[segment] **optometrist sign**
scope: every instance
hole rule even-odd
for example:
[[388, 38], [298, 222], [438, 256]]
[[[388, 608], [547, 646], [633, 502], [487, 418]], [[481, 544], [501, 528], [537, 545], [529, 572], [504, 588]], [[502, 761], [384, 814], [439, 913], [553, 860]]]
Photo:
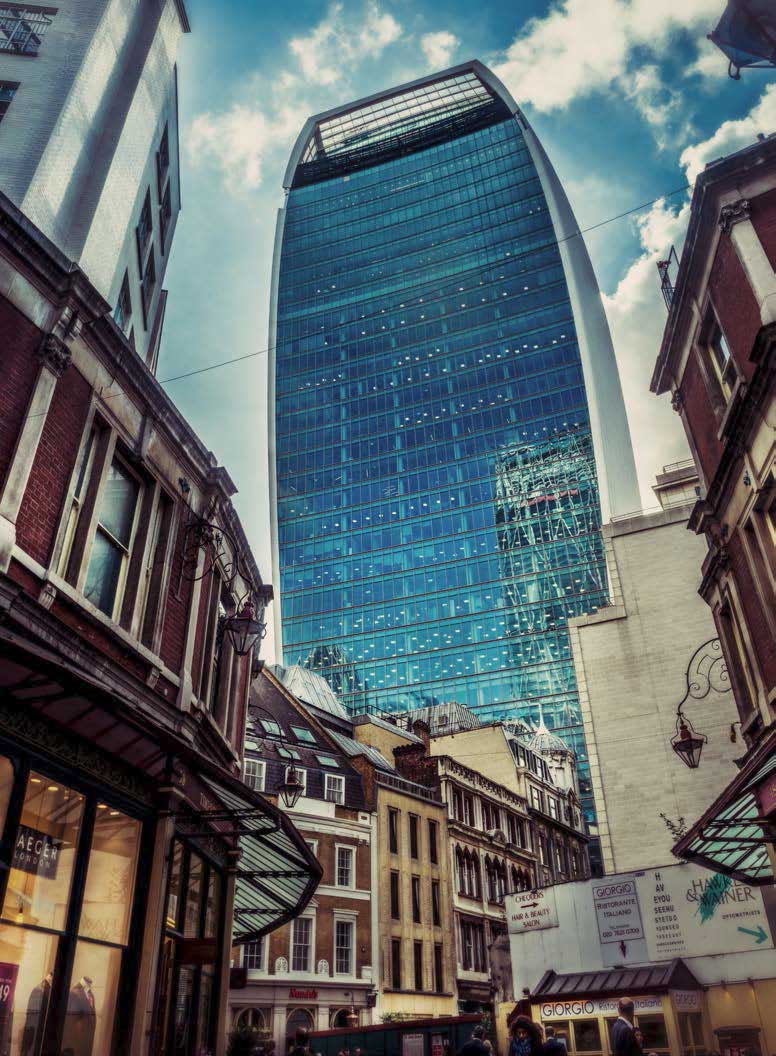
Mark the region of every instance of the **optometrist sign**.
[[536, 931], [559, 926], [557, 906], [554, 888], [550, 887], [535, 891], [515, 893], [506, 897], [505, 904], [508, 930], [508, 934], [519, 934], [529, 931]]

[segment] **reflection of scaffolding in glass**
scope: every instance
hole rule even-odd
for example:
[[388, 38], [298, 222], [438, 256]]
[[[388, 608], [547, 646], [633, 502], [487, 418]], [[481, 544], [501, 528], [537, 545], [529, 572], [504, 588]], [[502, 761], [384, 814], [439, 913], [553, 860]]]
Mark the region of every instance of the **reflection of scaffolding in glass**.
[[334, 692], [351, 713], [367, 711], [367, 684], [360, 681], [355, 662], [347, 660], [347, 656], [337, 644], [330, 645], [324, 644], [313, 647], [302, 666], [310, 670], [316, 671], [324, 677]]
[[569, 618], [589, 611], [602, 603], [606, 590], [600, 540], [600, 511], [595, 464], [590, 435], [579, 430], [566, 430], [539, 442], [514, 445], [500, 450], [496, 463], [496, 525], [510, 650], [514, 668], [514, 696], [523, 702], [547, 700], [547, 714], [553, 726], [569, 726], [581, 722], [566, 627]]

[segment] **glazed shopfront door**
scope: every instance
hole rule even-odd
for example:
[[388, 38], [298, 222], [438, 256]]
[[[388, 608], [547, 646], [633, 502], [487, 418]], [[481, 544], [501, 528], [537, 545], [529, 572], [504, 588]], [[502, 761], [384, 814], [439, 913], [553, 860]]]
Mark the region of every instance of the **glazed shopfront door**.
[[166, 906], [165, 933], [160, 956], [159, 991], [154, 1051], [157, 1056], [201, 1056], [215, 1050], [215, 1033], [217, 1020], [220, 935], [223, 877], [219, 868], [196, 849], [176, 838], [172, 847]]

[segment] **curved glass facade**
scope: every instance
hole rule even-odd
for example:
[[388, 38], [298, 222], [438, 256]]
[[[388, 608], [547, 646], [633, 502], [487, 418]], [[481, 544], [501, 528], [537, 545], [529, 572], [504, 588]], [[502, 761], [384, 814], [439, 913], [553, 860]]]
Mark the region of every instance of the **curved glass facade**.
[[433, 103], [423, 102], [423, 123], [399, 118], [400, 130], [370, 135], [357, 122], [325, 153], [311, 144], [296, 165], [284, 212], [277, 283], [275, 377], [276, 522], [284, 663], [305, 663], [324, 673], [350, 710], [392, 711], [453, 701], [472, 707], [482, 719], [514, 717], [545, 721], [569, 740], [579, 756], [582, 791], [590, 807], [586, 757], [566, 621], [607, 602], [597, 476], [581, 360], [567, 284], [546, 197], [518, 120], [495, 96], [433, 117]]

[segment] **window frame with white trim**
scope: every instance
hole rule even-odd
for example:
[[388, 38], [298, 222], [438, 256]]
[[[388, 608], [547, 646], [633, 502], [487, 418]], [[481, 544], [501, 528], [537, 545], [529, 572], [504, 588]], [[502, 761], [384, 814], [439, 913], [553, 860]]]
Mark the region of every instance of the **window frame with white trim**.
[[[357, 911], [348, 911], [336, 909], [333, 913], [332, 944], [332, 975], [339, 978], [356, 978], [356, 936], [358, 916]], [[342, 948], [338, 943], [338, 927], [341, 924], [350, 926], [350, 971], [346, 972], [338, 970], [338, 950]]]

